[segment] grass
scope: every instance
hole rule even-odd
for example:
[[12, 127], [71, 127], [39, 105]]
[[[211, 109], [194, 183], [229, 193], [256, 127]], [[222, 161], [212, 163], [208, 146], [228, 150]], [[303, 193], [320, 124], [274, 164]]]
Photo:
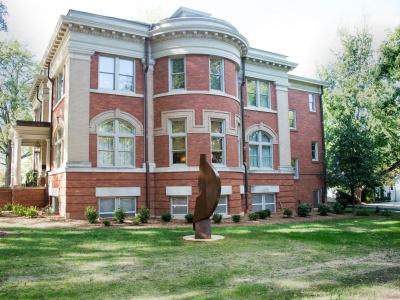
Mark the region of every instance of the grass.
[[0, 299], [41, 299], [46, 298], [67, 299], [71, 298], [88, 299], [133, 299], [290, 299], [315, 298], [338, 299], [369, 299], [400, 298], [400, 218], [364, 217], [301, 223], [247, 226], [215, 227], [212, 232], [226, 236], [225, 240], [210, 244], [189, 243], [182, 240], [182, 236], [193, 232], [189, 229], [144, 229], [110, 228], [82, 229], [47, 229], [7, 228], [8, 236], [0, 239]]

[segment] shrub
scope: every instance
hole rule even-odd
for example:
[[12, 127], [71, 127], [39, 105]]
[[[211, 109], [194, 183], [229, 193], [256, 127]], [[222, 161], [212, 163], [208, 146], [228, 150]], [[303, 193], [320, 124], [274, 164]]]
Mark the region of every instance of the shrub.
[[286, 216], [288, 218], [292, 217], [293, 213], [293, 211], [289, 208], [284, 208], [283, 212], [284, 216]]
[[391, 216], [391, 211], [387, 209], [386, 209], [382, 211], [381, 215], [387, 217]]
[[320, 204], [319, 208], [318, 209], [319, 214], [322, 216], [327, 216], [330, 211], [330, 209], [328, 205], [324, 204]]
[[344, 212], [345, 208], [341, 203], [337, 202], [335, 202], [333, 206], [333, 212], [336, 214], [342, 214]]
[[300, 203], [298, 206], [298, 215], [301, 217], [307, 217], [311, 212], [312, 208], [310, 204], [306, 203]]
[[381, 210], [379, 206], [376, 206], [375, 209], [375, 214], [379, 214], [381, 211]]
[[109, 227], [111, 224], [110, 220], [106, 219], [104, 220], [103, 221], [103, 225], [107, 227]]
[[166, 212], [162, 214], [161, 217], [162, 221], [165, 222], [170, 222], [172, 220], [172, 216], [170, 212]]
[[139, 214], [138, 214], [140, 217], [141, 223], [148, 223], [148, 221], [150, 217], [150, 210], [148, 208], [142, 207], [139, 210]]
[[13, 205], [12, 208], [13, 213], [17, 215], [18, 216], [25, 216], [25, 207], [21, 205], [17, 204], [18, 205]]
[[38, 217], [39, 213], [38, 209], [36, 207], [32, 206], [25, 208], [24, 213], [25, 216], [29, 218], [34, 218]]
[[344, 210], [347, 206], [352, 204], [352, 199], [350, 195], [342, 191], [338, 190], [337, 192], [336, 190], [336, 201], [340, 203], [344, 208]]
[[26, 180], [25, 185], [28, 187], [36, 187], [37, 185], [38, 175], [38, 171], [36, 170], [31, 170], [26, 173]]
[[357, 216], [369, 216], [369, 212], [367, 208], [363, 207], [365, 208], [358, 208], [356, 209], [354, 214]]
[[272, 212], [268, 209], [264, 209], [266, 210], [262, 210], [255, 213], [257, 214], [259, 219], [267, 219], [265, 218], [270, 217], [271, 213]]
[[212, 217], [212, 220], [215, 221], [213, 222], [218, 224], [221, 223], [222, 217], [222, 215], [218, 213], [214, 213]]
[[185, 215], [185, 219], [187, 223], [193, 223], [193, 215], [190, 213], [189, 213]]
[[119, 208], [114, 211], [114, 217], [116, 221], [120, 224], [124, 223], [125, 217], [125, 213], [123, 209], [121, 208]]
[[232, 221], [236, 223], [240, 222], [240, 220], [241, 216], [239, 215], [232, 215]]
[[87, 219], [89, 223], [94, 224], [96, 221], [98, 217], [98, 215], [97, 210], [93, 207], [86, 207], [85, 213], [86, 219]]
[[137, 214], [133, 219], [132, 221], [133, 225], [139, 225], [141, 223], [141, 219], [140, 214]]
[[4, 205], [3, 210], [4, 211], [12, 211], [13, 209], [13, 207], [11, 203], [8, 203]]
[[250, 213], [248, 216], [249, 220], [254, 221], [256, 221], [258, 218], [258, 214], [256, 213]]

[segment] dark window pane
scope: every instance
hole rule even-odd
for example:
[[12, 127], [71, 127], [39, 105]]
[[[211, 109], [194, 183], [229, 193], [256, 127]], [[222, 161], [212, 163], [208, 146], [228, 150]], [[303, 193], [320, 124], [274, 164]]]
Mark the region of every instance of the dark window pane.
[[186, 163], [186, 152], [173, 152], [173, 163], [176, 164], [182, 164]]

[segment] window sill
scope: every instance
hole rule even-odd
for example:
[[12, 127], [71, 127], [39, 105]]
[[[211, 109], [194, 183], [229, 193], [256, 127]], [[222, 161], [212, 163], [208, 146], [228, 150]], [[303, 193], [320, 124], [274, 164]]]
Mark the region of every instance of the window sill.
[[310, 162], [315, 163], [319, 163], [321, 161], [317, 160], [313, 160]]
[[290, 131], [294, 132], [298, 132], [298, 129], [296, 128], [290, 128]]
[[277, 113], [277, 111], [275, 110], [269, 109], [271, 108], [266, 108], [250, 106], [246, 106], [245, 109], [246, 110], [261, 112], [272, 113]]
[[114, 95], [126, 96], [133, 97], [142, 98], [144, 97], [143, 94], [138, 94], [134, 92], [130, 91], [109, 90], [106, 89], [90, 89], [90, 92], [93, 93], [105, 94]]

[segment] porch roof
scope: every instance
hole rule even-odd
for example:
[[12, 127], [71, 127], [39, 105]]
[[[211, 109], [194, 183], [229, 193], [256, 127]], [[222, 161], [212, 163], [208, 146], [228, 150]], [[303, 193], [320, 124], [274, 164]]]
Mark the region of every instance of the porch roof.
[[40, 141], [44, 141], [50, 138], [50, 123], [48, 122], [29, 121], [17, 120], [11, 131], [11, 138], [17, 138], [21, 139], [21, 144], [24, 146], [34, 146]]

